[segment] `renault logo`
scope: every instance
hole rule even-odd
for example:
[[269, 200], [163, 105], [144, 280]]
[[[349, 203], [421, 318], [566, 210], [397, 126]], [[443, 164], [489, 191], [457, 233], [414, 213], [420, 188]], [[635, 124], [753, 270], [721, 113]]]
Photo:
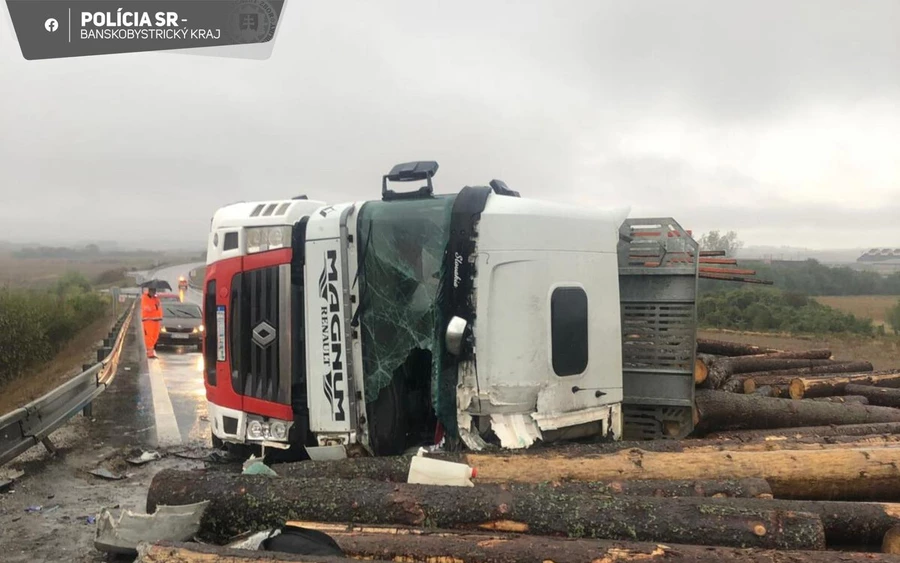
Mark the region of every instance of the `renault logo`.
[[262, 348], [266, 347], [274, 341], [277, 335], [276, 329], [266, 322], [264, 321], [255, 327], [252, 333], [252, 338], [254, 342]]

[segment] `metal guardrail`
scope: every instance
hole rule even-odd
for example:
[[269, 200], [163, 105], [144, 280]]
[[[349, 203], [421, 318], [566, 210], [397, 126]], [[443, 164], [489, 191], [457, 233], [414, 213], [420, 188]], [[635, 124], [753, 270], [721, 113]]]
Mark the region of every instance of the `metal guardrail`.
[[128, 328], [131, 324], [136, 306], [136, 300], [122, 314], [97, 352], [97, 363], [82, 365], [82, 372], [43, 396], [18, 409], [0, 417], [0, 467], [36, 445], [41, 443], [51, 452], [56, 451], [48, 437], [80, 411], [90, 417], [92, 403], [111, 383], [116, 373]]

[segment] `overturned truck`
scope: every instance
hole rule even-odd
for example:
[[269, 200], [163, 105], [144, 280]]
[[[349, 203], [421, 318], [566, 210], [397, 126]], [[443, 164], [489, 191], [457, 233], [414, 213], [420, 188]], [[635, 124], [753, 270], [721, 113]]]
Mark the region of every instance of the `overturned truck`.
[[[382, 199], [330, 205], [301, 196], [291, 200], [243, 203], [221, 207], [211, 220], [204, 291], [204, 375], [214, 446], [292, 449], [318, 460], [353, 455], [389, 455], [440, 442], [447, 448], [526, 448], [537, 442], [594, 437], [601, 439], [683, 437], [692, 431], [696, 321], [695, 307], [699, 254], [696, 242], [673, 219], [627, 219], [628, 210], [587, 208], [522, 198], [499, 180], [444, 195], [434, 194], [435, 161], [396, 165], [382, 180]], [[395, 192], [389, 182], [422, 182], [426, 185], [408, 192]]]

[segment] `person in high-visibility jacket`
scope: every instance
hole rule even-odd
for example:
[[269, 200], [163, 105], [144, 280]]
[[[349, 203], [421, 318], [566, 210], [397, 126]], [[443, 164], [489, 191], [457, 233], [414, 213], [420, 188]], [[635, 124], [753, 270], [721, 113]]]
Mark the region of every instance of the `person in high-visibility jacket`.
[[163, 311], [160, 300], [156, 294], [156, 288], [150, 287], [147, 292], [142, 295], [142, 323], [143, 327], [145, 344], [148, 358], [156, 358], [155, 347], [159, 336], [163, 315]]

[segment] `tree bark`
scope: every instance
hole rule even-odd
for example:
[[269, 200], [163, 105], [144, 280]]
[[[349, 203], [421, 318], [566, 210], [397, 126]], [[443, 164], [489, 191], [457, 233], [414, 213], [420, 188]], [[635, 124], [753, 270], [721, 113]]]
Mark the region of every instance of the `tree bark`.
[[392, 528], [382, 530], [353, 528], [303, 523], [307, 526], [329, 533], [348, 555], [362, 558], [381, 557], [395, 561], [478, 563], [586, 563], [641, 561], [646, 562], [659, 560], [668, 563], [781, 563], [805, 561], [827, 563], [875, 562], [884, 561], [899, 562], [900, 558], [868, 553], [825, 551], [778, 551], [685, 545], [542, 537], [515, 535], [460, 534], [441, 531], [429, 532]]
[[[138, 546], [138, 557], [133, 563], [263, 563], [278, 562], [301, 563], [359, 563], [359, 559], [329, 556], [300, 555], [277, 552], [273, 552], [227, 548], [218, 546], [195, 543], [163, 542], [158, 542], [154, 544], [143, 543]], [[372, 563], [388, 563], [388, 561], [375, 558], [368, 560]]]
[[[586, 491], [614, 495], [640, 496], [679, 497], [691, 496], [708, 497], [718, 496], [752, 498], [767, 497], [773, 495], [767, 480], [756, 478], [735, 480], [731, 479], [719, 480], [695, 479], [671, 480], [611, 480], [586, 483], [572, 483], [573, 487], [583, 485]], [[407, 482], [410, 460], [410, 456], [348, 459], [336, 461], [304, 462], [281, 464], [273, 467], [280, 477], [291, 479], [340, 478], [347, 479], [365, 479], [401, 483]], [[707, 448], [720, 446], [726, 448], [728, 443], [716, 442], [716, 446], [708, 444], [700, 447]], [[444, 459], [440, 456], [428, 456], [438, 459]], [[736, 447], [744, 446], [736, 443]]]
[[700, 421], [696, 428], [700, 432], [735, 429], [784, 428], [833, 424], [851, 424], [885, 422], [900, 422], [900, 410], [876, 406], [806, 401], [736, 394], [721, 391], [697, 390], [695, 394], [695, 403]]
[[844, 387], [845, 398], [849, 395], [856, 395], [867, 399], [870, 404], [889, 407], [900, 407], [900, 389], [864, 385], [848, 384]]
[[[796, 438], [781, 436], [790, 429], [769, 431], [758, 436], [751, 432], [752, 437], [740, 437], [741, 432], [719, 434], [707, 439], [628, 441], [597, 444], [580, 444], [552, 447], [537, 447], [526, 450], [427, 454], [429, 458], [471, 465], [472, 456], [484, 456], [500, 460], [512, 467], [517, 467], [521, 464], [545, 464], [547, 459], [564, 460], [568, 463], [577, 463], [580, 459], [631, 451], [659, 453], [690, 453], [695, 454], [738, 451], [753, 452], [780, 450], [808, 450], [847, 449], [895, 444], [900, 438], [890, 431], [878, 436], [878, 425], [868, 425], [876, 430], [833, 439], [824, 439], [810, 433]], [[273, 467], [280, 477], [292, 479], [330, 478], [341, 479], [363, 479], [401, 483], [407, 482], [412, 455], [399, 456], [367, 457], [328, 461], [307, 461], [279, 464]], [[638, 476], [628, 476], [629, 486], [618, 494], [644, 494], [631, 492], [658, 488], [660, 480], [668, 480], [673, 490], [682, 490], [686, 486], [693, 489], [699, 484], [702, 490], [722, 492], [722, 487], [731, 486], [753, 491], [750, 483], [732, 483], [727, 475], [722, 479], [697, 479], [695, 473], [673, 479], [666, 477], [650, 477], [642, 484]], [[588, 479], [600, 486], [610, 486], [621, 489], [619, 476], [614, 474], [605, 478]], [[772, 433], [781, 437], [777, 440], [764, 439]], [[483, 476], [480, 472], [475, 480], [476, 484], [482, 480]], [[896, 424], [897, 434], [900, 435], [900, 424]]]
[[767, 397], [779, 397], [779, 390], [775, 387], [770, 386], [766, 385], [766, 386], [757, 387], [753, 392], [753, 394], [762, 396]]
[[704, 339], [697, 339], [697, 352], [699, 353], [723, 356], [746, 356], [780, 352], [779, 350], [751, 345], [716, 340]]
[[378, 563], [403, 561], [409, 563], [548, 563], [646, 562], [663, 559], [666, 563], [779, 563], [798, 562], [823, 563], [899, 563], [900, 559], [889, 554], [831, 551], [796, 551], [751, 549], [642, 542], [526, 536], [509, 534], [465, 533], [388, 528], [382, 532], [370, 527], [362, 528], [304, 522], [305, 527], [322, 530], [331, 535], [350, 559], [231, 549], [216, 546], [194, 543], [159, 542], [142, 548], [142, 556], [135, 563], [261, 563], [278, 562], [303, 563], [344, 563], [364, 561]]
[[844, 389], [847, 384], [876, 386], [894, 388], [900, 388], [900, 372], [884, 372], [852, 374], [830, 377], [818, 377], [812, 378], [802, 377], [793, 379], [790, 384], [790, 397], [794, 399], [822, 397], [844, 394]]
[[794, 440], [809, 437], [827, 438], [832, 437], [856, 437], [883, 434], [900, 434], [900, 423], [877, 423], [871, 424], [836, 425], [807, 427], [735, 431], [727, 431], [712, 433], [705, 437], [710, 440], [728, 439], [739, 441], [752, 441], [770, 439]]
[[697, 499], [585, 495], [582, 486], [568, 492], [565, 486], [512, 484], [465, 487], [416, 485], [358, 480], [319, 479], [297, 480], [259, 476], [164, 469], [154, 476], [148, 493], [147, 510], [151, 514], [159, 504], [177, 505], [210, 500], [201, 523], [201, 537], [218, 543], [242, 532], [280, 525], [286, 520], [313, 520], [367, 524], [385, 524], [447, 529], [512, 531], [534, 535], [550, 535], [695, 544], [790, 549], [824, 549], [824, 529], [820, 516], [801, 512], [748, 507], [735, 508], [719, 499], [705, 499], [714, 505], [686, 502]]
[[850, 404], [858, 404], [867, 405], [871, 403], [865, 396], [853, 395], [847, 395], [843, 396], [823, 397], [808, 399], [809, 400], [823, 402], [828, 402]]
[[718, 389], [730, 378], [735, 375], [746, 373], [784, 369], [819, 366], [833, 364], [831, 360], [818, 357], [831, 352], [827, 350], [819, 351], [815, 350], [806, 353], [814, 358], [797, 358], [796, 356], [802, 353], [790, 352], [766, 355], [733, 357], [718, 359], [709, 366], [709, 372], [704, 387], [714, 389]]
[[614, 479], [690, 479], [702, 474], [705, 479], [740, 479], [750, 477], [762, 478], [768, 481], [776, 498], [839, 500], [900, 500], [900, 447], [822, 447], [818, 449], [758, 451], [727, 450], [723, 451], [688, 451], [680, 453], [661, 453], [632, 450], [611, 454], [575, 457], [545, 455], [539, 460], [472, 453], [466, 455], [467, 464], [478, 469], [477, 481], [488, 483], [520, 482], [591, 481]]
[[749, 381], [757, 387], [764, 386], [775, 386], [779, 388], [788, 388], [793, 380], [799, 377], [811, 376], [820, 377], [837, 377], [853, 375], [872, 370], [872, 365], [868, 362], [853, 362], [819, 366], [811, 368], [801, 368], [763, 372], [756, 372], [732, 376], [722, 390], [731, 390], [736, 393], [742, 386], [747, 389]]
[[816, 366], [753, 372], [741, 374], [742, 377], [759, 378], [781, 376], [804, 376], [836, 373], [837, 374], [851, 374], [867, 372], [872, 372], [874, 367], [869, 361], [851, 361], [845, 362], [831, 361], [831, 363]]

